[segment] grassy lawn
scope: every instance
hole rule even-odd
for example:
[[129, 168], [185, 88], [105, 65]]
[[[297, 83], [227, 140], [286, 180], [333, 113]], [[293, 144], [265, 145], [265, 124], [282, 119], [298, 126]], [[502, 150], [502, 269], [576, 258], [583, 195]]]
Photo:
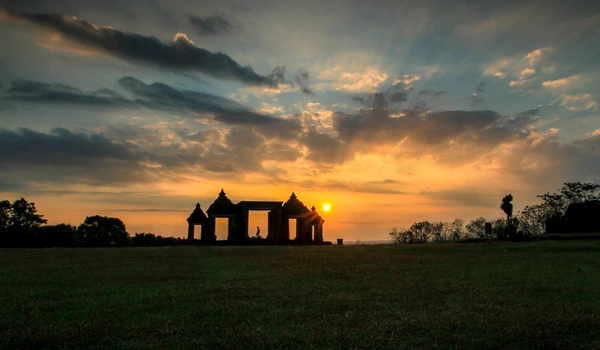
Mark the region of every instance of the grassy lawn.
[[600, 241], [587, 240], [562, 242], [414, 245], [405, 246], [237, 247], [189, 247], [77, 249], [0, 250], [0, 348], [230, 348], [435, 348], [600, 348]]

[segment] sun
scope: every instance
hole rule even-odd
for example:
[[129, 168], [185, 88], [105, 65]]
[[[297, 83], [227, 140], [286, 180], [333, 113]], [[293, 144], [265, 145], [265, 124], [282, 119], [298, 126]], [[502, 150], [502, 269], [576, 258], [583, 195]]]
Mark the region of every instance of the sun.
[[327, 212], [328, 210], [329, 212], [331, 208], [330, 204], [326, 203], [323, 206], [323, 210]]

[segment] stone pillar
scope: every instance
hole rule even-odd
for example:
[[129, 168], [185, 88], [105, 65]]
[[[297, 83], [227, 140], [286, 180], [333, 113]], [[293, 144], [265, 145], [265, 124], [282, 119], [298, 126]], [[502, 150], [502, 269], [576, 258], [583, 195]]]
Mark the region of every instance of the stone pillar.
[[269, 230], [272, 235], [272, 241], [277, 244], [287, 244], [289, 238], [286, 234], [287, 230], [289, 230], [286, 225], [285, 231], [283, 226], [283, 214], [281, 208], [276, 208], [270, 213], [271, 219], [269, 222]]
[[194, 224], [190, 223], [188, 223], [188, 240], [193, 240], [194, 238]]
[[318, 244], [322, 244], [323, 242], [323, 227], [322, 223], [319, 223], [314, 226], [315, 227], [314, 234], [314, 242]]
[[248, 233], [249, 229], [249, 211], [243, 208], [240, 214], [238, 226], [238, 238], [246, 240], [250, 238]]
[[237, 234], [237, 223], [234, 217], [229, 216], [228, 219], [228, 235], [227, 240], [228, 242], [232, 242], [239, 243], [240, 240]]
[[214, 243], [216, 240], [216, 218], [211, 216], [207, 220], [206, 224], [206, 228], [201, 231], [205, 234], [202, 237], [202, 241], [209, 244]]
[[268, 229], [266, 238], [267, 240], [272, 242], [276, 242], [276, 238], [275, 238], [273, 233], [274, 229], [275, 226], [273, 222], [274, 214], [272, 211], [269, 211], [268, 214]]
[[287, 217], [283, 217], [281, 221], [281, 226], [280, 231], [281, 235], [280, 237], [282, 238], [283, 242], [287, 243], [290, 241], [289, 228], [289, 218]]
[[301, 244], [307, 244], [306, 230], [305, 227], [306, 227], [304, 218], [298, 217], [296, 220], [296, 235]]

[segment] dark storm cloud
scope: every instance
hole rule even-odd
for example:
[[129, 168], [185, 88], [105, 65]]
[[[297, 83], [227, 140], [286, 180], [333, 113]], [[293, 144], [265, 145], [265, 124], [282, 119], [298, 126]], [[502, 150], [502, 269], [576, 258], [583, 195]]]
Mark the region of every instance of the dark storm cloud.
[[79, 164], [95, 162], [100, 159], [109, 159], [127, 161], [133, 161], [138, 157], [133, 144], [115, 143], [101, 135], [76, 134], [62, 128], [56, 128], [49, 134], [40, 133], [27, 129], [19, 129], [19, 131], [0, 130], [0, 144], [1, 148], [9, 151], [0, 153], [0, 161], [8, 165], [14, 165], [30, 163], [43, 164], [63, 164], [63, 162]]
[[189, 17], [189, 21], [192, 26], [197, 34], [202, 35], [216, 35], [228, 33], [232, 31], [237, 28], [222, 14], [217, 13], [211, 16], [200, 17], [193, 15]]
[[412, 109], [396, 110], [394, 102], [404, 102], [408, 94], [399, 85], [385, 91], [353, 97], [353, 100], [363, 103], [367, 107], [353, 113], [336, 112], [332, 115], [333, 123], [333, 133], [316, 132], [315, 124], [304, 120], [305, 131], [299, 140], [309, 149], [308, 159], [318, 162], [333, 164], [340, 163], [353, 158], [357, 152], [370, 153], [374, 147], [385, 145], [395, 145], [401, 142], [412, 150], [408, 156], [417, 157], [430, 154], [436, 161], [451, 164], [463, 164], [476, 159], [487, 151], [501, 144], [527, 138], [538, 119], [535, 115], [523, 115], [515, 117], [503, 116], [493, 111], [486, 110], [476, 111], [433, 111], [428, 109], [425, 103], [421, 101], [413, 103]]
[[144, 107], [152, 110], [167, 111], [197, 118], [206, 118], [211, 117], [220, 122], [230, 125], [244, 126], [254, 128], [259, 132], [272, 137], [291, 138], [301, 131], [300, 126], [297, 122], [273, 117], [254, 112], [234, 101], [213, 95], [187, 90], [181, 90], [162, 83], [147, 84], [133, 77], [124, 77], [118, 80], [120, 86], [135, 96], [135, 99], [127, 99], [111, 89], [103, 89], [90, 93], [83, 92], [77, 88], [63, 84], [51, 84], [34, 81], [19, 80], [12, 83], [12, 87], [8, 90], [6, 99], [10, 100], [46, 103], [57, 103], [85, 105], [89, 106], [139, 108]]
[[562, 183], [570, 181], [579, 181], [583, 179], [596, 180], [600, 172], [600, 135], [586, 137], [564, 143], [560, 142], [557, 135], [549, 135], [530, 138], [511, 144], [511, 151], [506, 157], [501, 159], [499, 166], [508, 174], [516, 175], [531, 185], [538, 188], [550, 188], [558, 183]]
[[309, 83], [309, 72], [302, 68], [298, 70], [299, 71], [295, 74], [294, 79], [295, 83], [299, 85], [301, 89], [301, 92], [305, 94], [315, 96], [314, 92], [308, 87]]
[[[198, 142], [183, 138], [171, 138], [168, 142], [155, 130], [132, 126], [119, 128], [107, 128], [101, 133], [76, 133], [59, 127], [48, 134], [27, 129], [12, 130], [0, 129], [0, 148], [6, 152], [0, 152], [0, 167], [3, 171], [0, 177], [0, 185], [9, 189], [26, 188], [29, 182], [49, 184], [58, 183], [97, 185], [116, 185], [128, 183], [142, 183], [156, 181], [179, 181], [181, 172], [185, 170], [208, 177], [226, 173], [233, 179], [249, 171], [255, 171], [267, 174], [261, 166], [264, 160], [293, 161], [302, 155], [298, 150], [286, 144], [268, 139], [254, 130], [240, 127], [233, 127], [228, 130], [214, 133]], [[136, 132], [115, 132], [115, 129], [126, 129], [135, 128]]]
[[128, 61], [137, 62], [168, 69], [191, 71], [196, 71], [218, 79], [236, 80], [251, 85], [277, 87], [279, 78], [275, 73], [267, 77], [258, 74], [249, 66], [242, 66], [229, 56], [220, 52], [215, 53], [196, 46], [183, 34], [177, 34], [171, 43], [164, 43], [155, 37], [123, 32], [109, 27], [100, 27], [84, 20], [56, 14], [13, 14], [17, 17], [54, 30], [77, 43], [93, 48]]
[[109, 106], [128, 107], [135, 107], [135, 103], [124, 98], [114, 91], [107, 89], [102, 89], [92, 93], [84, 93], [80, 90], [74, 87], [68, 85], [56, 83], [52, 84], [35, 81], [25, 80], [12, 81], [11, 88], [7, 90], [8, 96], [12, 100], [55, 103], [69, 103], [107, 107]]
[[6, 151], [0, 153], [0, 164], [6, 176], [37, 181], [52, 181], [60, 179], [93, 184], [116, 183], [147, 181], [150, 177], [139, 163], [148, 159], [148, 155], [133, 144], [122, 142], [115, 142], [99, 134], [77, 134], [65, 129], [58, 128], [49, 133], [41, 133], [26, 129], [15, 131], [0, 129], [0, 148]]
[[430, 95], [436, 97], [446, 94], [448, 94], [448, 92], [444, 90], [439, 91], [421, 90], [418, 94], [419, 96]]
[[343, 141], [330, 135], [318, 132], [314, 130], [310, 130], [303, 134], [300, 139], [303, 144], [307, 147], [309, 152], [306, 158], [318, 163], [326, 163], [330, 164], [343, 163], [346, 159], [348, 150], [347, 149], [348, 145]]
[[418, 112], [405, 110], [401, 116], [395, 117], [386, 109], [372, 109], [368, 110], [362, 110], [354, 114], [337, 113], [334, 117], [334, 128], [339, 134], [341, 139], [347, 142], [356, 142], [369, 145], [395, 143], [406, 139], [408, 141], [422, 147], [447, 147], [451, 141], [461, 141], [453, 146], [471, 144], [483, 147], [490, 147], [515, 138], [526, 136], [522, 131], [510, 127], [509, 120], [492, 111], [464, 111]]
[[138, 97], [137, 102], [150, 109], [184, 111], [195, 113], [210, 113], [214, 115], [214, 119], [229, 125], [251, 127], [267, 136], [273, 137], [290, 138], [295, 136], [300, 130], [300, 125], [293, 121], [281, 119], [250, 111], [239, 103], [223, 98], [193, 91], [176, 89], [166, 84], [160, 83], [146, 84], [141, 81], [131, 77], [125, 77], [118, 80], [121, 86]]
[[482, 151], [506, 142], [527, 137], [529, 133], [529, 129], [537, 119], [530, 117], [521, 117], [513, 118], [502, 116], [492, 111], [430, 111], [421, 106], [411, 110], [395, 111], [387, 105], [381, 94], [374, 94], [372, 100], [377, 102], [371, 102], [372, 108], [362, 109], [355, 113], [346, 113], [338, 112], [333, 115], [333, 126], [339, 137], [340, 141], [355, 145], [362, 145], [366, 147], [387, 144], [395, 144], [402, 141], [411, 146], [415, 155], [436, 150], [439, 154], [467, 146], [476, 146], [478, 151]]

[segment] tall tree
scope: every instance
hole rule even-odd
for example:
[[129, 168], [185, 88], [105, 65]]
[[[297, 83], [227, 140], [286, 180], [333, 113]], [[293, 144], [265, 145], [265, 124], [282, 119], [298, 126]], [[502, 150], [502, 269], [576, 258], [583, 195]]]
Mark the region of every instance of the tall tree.
[[473, 236], [482, 238], [485, 237], [485, 224], [486, 220], [484, 217], [480, 217], [470, 221], [466, 226], [467, 231]]
[[29, 229], [38, 227], [43, 224], [44, 224], [48, 221], [42, 217], [44, 216], [37, 214], [37, 210], [34, 202], [28, 203], [23, 197], [12, 203], [9, 222], [9, 226], [16, 227], [28, 230]]
[[37, 210], [33, 202], [29, 203], [23, 197], [11, 203], [5, 199], [0, 204], [0, 245], [5, 246], [20, 246], [18, 247], [37, 246], [33, 241], [35, 228], [36, 229], [47, 222], [43, 215], [37, 214]]
[[502, 198], [502, 203], [500, 207], [504, 212], [507, 216], [507, 219], [510, 219], [512, 217], [513, 209], [513, 203], [512, 205], [513, 198], [512, 194], [509, 194]]
[[7, 200], [2, 200], [0, 203], [0, 229], [5, 229], [9, 226], [9, 222], [11, 215], [11, 203]]
[[89, 246], [121, 246], [128, 245], [130, 242], [129, 235], [126, 230], [125, 224], [120, 220], [121, 219], [96, 215], [87, 217], [81, 225], [77, 229], [82, 245]]
[[566, 182], [560, 191], [560, 192], [565, 198], [568, 204], [575, 203], [579, 203], [591, 200], [599, 199], [600, 183], [588, 182], [584, 183], [578, 182]]

